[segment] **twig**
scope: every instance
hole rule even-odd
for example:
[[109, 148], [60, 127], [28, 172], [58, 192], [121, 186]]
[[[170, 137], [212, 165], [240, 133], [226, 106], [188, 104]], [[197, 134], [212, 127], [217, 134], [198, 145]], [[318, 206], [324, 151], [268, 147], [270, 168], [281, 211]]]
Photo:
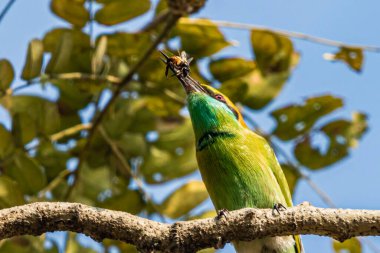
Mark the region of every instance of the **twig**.
[[69, 128], [63, 130], [50, 136], [50, 140], [53, 141], [57, 141], [64, 138], [75, 134], [81, 131], [90, 129], [91, 128], [91, 124], [89, 123], [87, 124], [79, 124]]
[[102, 126], [101, 127], [100, 125], [99, 130], [104, 139], [111, 148], [112, 151], [117, 159], [121, 164], [124, 170], [122, 173], [132, 177], [136, 184], [138, 190], [148, 204], [150, 204], [157, 213], [161, 220], [165, 222], [165, 220], [164, 216], [160, 213], [160, 209], [158, 207], [153, 201], [151, 197], [146, 191], [143, 184], [142, 180], [134, 173], [117, 146], [109, 137], [108, 135]]
[[123, 241], [135, 245], [140, 251], [147, 252], [159, 251], [164, 252], [194, 252], [201, 249], [220, 245], [226, 242], [237, 240], [247, 241], [270, 236], [282, 236], [298, 234], [312, 234], [332, 237], [340, 241], [356, 236], [369, 236], [380, 235], [380, 210], [358, 210], [319, 208], [302, 205], [289, 208], [281, 212], [280, 215], [273, 213], [272, 209], [259, 209], [247, 208], [235, 211], [231, 211], [221, 219], [212, 218], [180, 222], [172, 224], [166, 224], [146, 219], [126, 213], [91, 207], [82, 204], [55, 202], [38, 202], [31, 204], [0, 210], [0, 239], [23, 235], [39, 235], [46, 232], [57, 231], [69, 231], [86, 234], [97, 241], [101, 241], [106, 238]]
[[12, 6], [15, 2], [17, 0], [9, 0], [8, 2], [2, 11], [1, 10], [0, 17], [0, 24], [2, 20], [8, 12]]
[[257, 30], [268, 31], [276, 33], [283, 36], [290, 37], [298, 39], [326, 45], [336, 47], [340, 47], [359, 48], [366, 51], [380, 53], [380, 47], [376, 46], [362, 45], [348, 44], [343, 42], [310, 35], [298, 32], [282, 30], [283, 29], [274, 29], [269, 27], [258, 25], [240, 23], [224, 21], [215, 20], [211, 20], [212, 22], [211, 24], [207, 22], [203, 22], [202, 23], [203, 19], [193, 18], [182, 18], [178, 21], [183, 24], [195, 24], [200, 25], [209, 26], [216, 25], [221, 27], [238, 29], [249, 30], [255, 29]]

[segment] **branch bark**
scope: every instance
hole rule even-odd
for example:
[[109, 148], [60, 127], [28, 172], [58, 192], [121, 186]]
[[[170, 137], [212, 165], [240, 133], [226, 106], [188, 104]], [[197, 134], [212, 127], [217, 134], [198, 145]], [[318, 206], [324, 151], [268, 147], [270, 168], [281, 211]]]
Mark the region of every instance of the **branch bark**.
[[97, 208], [75, 203], [53, 202], [38, 202], [36, 203], [0, 210], [0, 239], [23, 235], [39, 235], [46, 232], [59, 231], [69, 231], [86, 234], [97, 241], [101, 241], [106, 238], [123, 241], [135, 245], [140, 251], [147, 252], [159, 251], [166, 252], [194, 252], [202, 248], [215, 247], [234, 240], [251, 240], [268, 236], [278, 236], [296, 234], [312, 234], [332, 237], [341, 241], [356, 236], [369, 236], [380, 235], [380, 210], [351, 210], [318, 208], [304, 205], [293, 207], [283, 211], [279, 214], [275, 213], [270, 209], [256, 209], [248, 208], [230, 212], [218, 218], [187, 221], [168, 224], [153, 221], [126, 213]]

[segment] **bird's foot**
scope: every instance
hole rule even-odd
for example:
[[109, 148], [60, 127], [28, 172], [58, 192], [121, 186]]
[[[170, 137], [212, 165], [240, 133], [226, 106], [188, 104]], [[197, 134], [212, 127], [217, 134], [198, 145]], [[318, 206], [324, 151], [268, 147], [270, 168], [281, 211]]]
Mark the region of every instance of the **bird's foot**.
[[275, 212], [276, 210], [279, 215], [281, 210], [285, 210], [287, 209], [283, 204], [279, 203], [275, 203], [273, 207], [273, 212], [274, 214], [274, 210]]
[[224, 208], [222, 209], [221, 209], [217, 211], [217, 215], [216, 219], [219, 220], [222, 218], [222, 217], [227, 218], [227, 216], [229, 213], [230, 212], [226, 209]]

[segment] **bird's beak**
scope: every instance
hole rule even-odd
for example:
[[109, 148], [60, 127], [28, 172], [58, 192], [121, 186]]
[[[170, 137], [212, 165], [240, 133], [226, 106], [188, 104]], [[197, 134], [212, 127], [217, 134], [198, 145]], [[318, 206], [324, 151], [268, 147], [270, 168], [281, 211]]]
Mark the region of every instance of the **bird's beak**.
[[185, 90], [187, 94], [193, 93], [196, 92], [207, 93], [207, 92], [202, 86], [199, 82], [192, 78], [189, 73], [185, 74], [182, 70], [183, 69], [179, 68], [170, 61], [170, 57], [167, 56], [164, 52], [160, 51], [161, 53], [165, 58], [166, 59], [161, 59], [173, 73], [174, 77], [175, 75]]

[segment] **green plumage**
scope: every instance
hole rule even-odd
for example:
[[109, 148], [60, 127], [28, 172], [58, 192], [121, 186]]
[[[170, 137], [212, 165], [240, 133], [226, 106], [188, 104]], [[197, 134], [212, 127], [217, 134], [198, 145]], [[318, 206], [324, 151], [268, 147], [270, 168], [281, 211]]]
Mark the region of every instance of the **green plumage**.
[[[199, 89], [188, 93], [188, 107], [192, 121], [197, 143], [197, 159], [203, 180], [216, 209], [234, 210], [246, 207], [273, 208], [274, 204], [280, 203], [286, 206], [292, 206], [291, 196], [287, 182], [278, 162], [272, 150], [266, 140], [248, 129], [242, 121], [241, 116], [231, 102], [224, 96], [225, 102], [214, 98], [215, 94], [224, 95], [209, 86], [201, 85], [206, 92], [200, 92]], [[235, 242], [235, 247], [239, 253], [290, 253], [301, 252], [299, 237], [288, 236], [282, 237], [266, 238], [249, 242]]]

